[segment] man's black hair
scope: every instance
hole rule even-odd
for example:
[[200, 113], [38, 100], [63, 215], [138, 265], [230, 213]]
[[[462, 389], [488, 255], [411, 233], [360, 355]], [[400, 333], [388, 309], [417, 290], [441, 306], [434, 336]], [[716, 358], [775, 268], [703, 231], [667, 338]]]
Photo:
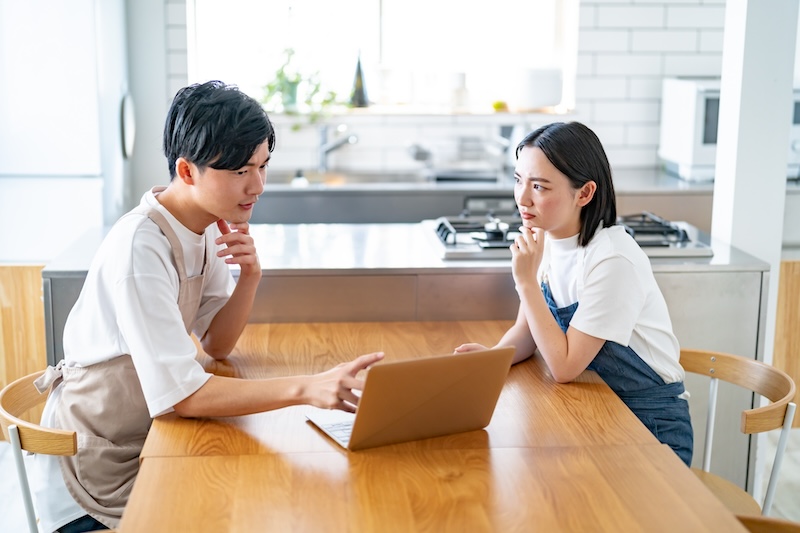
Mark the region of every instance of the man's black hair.
[[227, 85], [220, 81], [210, 81], [205, 83], [191, 85], [180, 90], [176, 95], [168, 112], [163, 135], [163, 150], [168, 162], [171, 179], [175, 177], [177, 159], [183, 157], [196, 165], [202, 170], [209, 166], [215, 169], [234, 170], [244, 167], [258, 147], [266, 141], [271, 153], [276, 143], [274, 129], [265, 111], [258, 102], [232, 85]]

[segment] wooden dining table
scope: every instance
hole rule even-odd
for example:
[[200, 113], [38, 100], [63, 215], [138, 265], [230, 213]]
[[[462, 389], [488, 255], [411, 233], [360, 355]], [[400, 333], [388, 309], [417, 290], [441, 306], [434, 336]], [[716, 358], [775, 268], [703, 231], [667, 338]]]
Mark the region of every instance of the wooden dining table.
[[[554, 382], [541, 358], [535, 356], [512, 367], [489, 425], [485, 429], [352, 452], [340, 447], [305, 419], [315, 406], [295, 406], [259, 414], [226, 418], [189, 419], [170, 414], [155, 418], [141, 455], [141, 468], [118, 531], [154, 531], [504, 531], [745, 531], [733, 515], [707, 490], [669, 448], [659, 443], [597, 374], [587, 370], [569, 385]], [[211, 373], [245, 379], [257, 379], [319, 372], [363, 353], [383, 351], [387, 361], [447, 354], [464, 341], [493, 345], [511, 325], [511, 321], [452, 321], [444, 322], [415, 322], [248, 324], [231, 356], [218, 362], [200, 352], [197, 359]]]

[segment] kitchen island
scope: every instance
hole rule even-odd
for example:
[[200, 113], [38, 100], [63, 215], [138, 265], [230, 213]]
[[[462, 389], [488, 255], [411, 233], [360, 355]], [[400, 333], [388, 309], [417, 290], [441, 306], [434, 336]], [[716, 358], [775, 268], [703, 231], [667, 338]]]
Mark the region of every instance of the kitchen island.
[[[250, 227], [259, 253], [263, 273], [250, 321], [256, 323], [449, 321], [462, 320], [513, 320], [519, 306], [508, 259], [442, 260], [437, 253], [436, 238], [423, 224], [392, 224], [256, 224]], [[669, 307], [675, 332], [682, 346], [722, 351], [753, 358], [762, 357], [769, 274], [768, 264], [698, 231], [691, 236], [712, 246], [713, 257], [651, 258], [654, 272]], [[83, 235], [66, 253], [49, 263], [42, 272], [44, 291], [48, 360], [51, 364], [63, 357], [61, 338], [66, 317], [80, 292], [89, 264], [106, 231], [98, 228]], [[738, 417], [725, 415], [753, 406], [753, 395], [727, 388], [720, 386], [726, 413], [720, 411], [717, 418], [717, 438], [726, 440], [726, 449], [715, 454], [712, 470], [746, 487], [752, 487], [755, 447], [738, 431]], [[700, 456], [705, 415], [702, 406], [707, 395], [707, 385], [699, 378], [686, 380], [692, 397], [696, 457]]]

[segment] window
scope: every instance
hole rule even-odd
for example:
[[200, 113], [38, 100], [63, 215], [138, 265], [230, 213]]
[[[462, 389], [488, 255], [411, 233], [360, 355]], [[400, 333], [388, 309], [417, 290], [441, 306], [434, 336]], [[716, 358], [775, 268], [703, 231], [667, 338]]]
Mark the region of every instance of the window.
[[293, 49], [292, 68], [306, 75], [318, 72], [323, 88], [337, 92], [339, 100], [348, 100], [360, 54], [369, 101], [379, 105], [442, 110], [457, 104], [475, 111], [490, 110], [493, 102], [504, 101], [520, 109], [544, 102], [531, 94], [557, 90], [556, 101], [572, 108], [574, 100], [574, 76], [577, 53], [577, 0], [499, 0], [477, 3], [449, 0], [230, 0], [224, 3], [213, 0], [188, 0], [189, 82], [217, 79], [236, 84], [256, 98], [262, 98], [263, 88], [284, 60], [284, 49]]

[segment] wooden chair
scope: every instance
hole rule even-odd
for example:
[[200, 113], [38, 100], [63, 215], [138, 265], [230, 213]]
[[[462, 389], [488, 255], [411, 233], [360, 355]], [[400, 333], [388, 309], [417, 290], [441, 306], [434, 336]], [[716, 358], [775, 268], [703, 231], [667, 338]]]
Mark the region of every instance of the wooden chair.
[[800, 523], [771, 517], [747, 515], [740, 515], [736, 517], [750, 533], [800, 533]]
[[23, 458], [23, 450], [34, 453], [71, 456], [77, 454], [77, 437], [75, 432], [51, 429], [18, 418], [28, 410], [45, 402], [48, 394], [40, 394], [32, 382], [44, 373], [41, 371], [13, 381], [0, 391], [0, 422], [3, 438], [10, 442], [22, 495], [29, 527], [31, 533], [38, 533], [37, 521]]
[[[701, 350], [681, 349], [680, 363], [687, 372], [709, 376], [710, 381], [708, 415], [705, 434], [702, 470], [692, 469], [702, 482], [736, 515], [766, 515], [770, 512], [783, 456], [796, 408], [794, 401], [796, 387], [791, 377], [782, 371], [759, 361], [729, 354]], [[761, 507], [745, 490], [725, 479], [710, 473], [713, 433], [715, 419], [718, 379], [737, 385], [769, 399], [772, 403], [766, 406], [742, 411], [741, 419], [741, 431], [747, 435], [782, 428], [764, 500]]]

